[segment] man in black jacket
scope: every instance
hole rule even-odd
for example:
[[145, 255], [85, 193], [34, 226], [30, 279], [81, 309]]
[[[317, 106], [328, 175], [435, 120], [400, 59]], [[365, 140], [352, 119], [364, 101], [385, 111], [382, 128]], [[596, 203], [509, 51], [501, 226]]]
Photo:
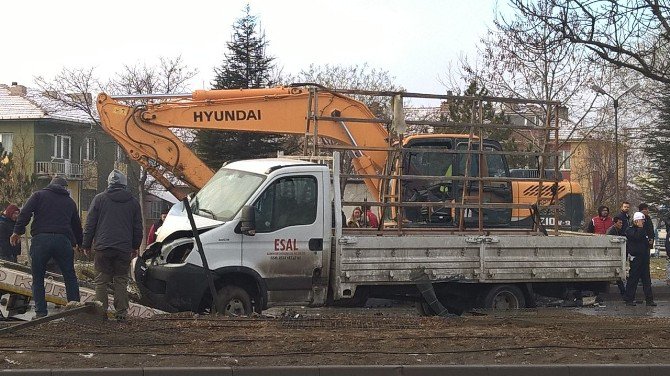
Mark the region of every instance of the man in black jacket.
[[66, 287], [66, 294], [68, 302], [78, 302], [80, 298], [79, 287], [74, 268], [74, 256], [73, 247], [77, 247], [82, 241], [82, 232], [81, 223], [77, 207], [66, 188], [68, 183], [63, 177], [54, 177], [44, 189], [33, 193], [21, 210], [12, 234], [10, 238], [10, 244], [15, 245], [19, 243], [21, 235], [25, 233], [25, 228], [32, 218], [31, 232], [32, 238], [30, 250], [32, 277], [32, 290], [35, 303], [36, 318], [47, 316], [44, 280], [48, 262], [53, 258], [58, 265], [62, 273]]
[[94, 262], [96, 273], [95, 283], [96, 300], [101, 302], [106, 313], [108, 308], [108, 298], [107, 289], [109, 284], [113, 281], [115, 317], [118, 321], [125, 321], [129, 304], [127, 288], [130, 263], [131, 259], [136, 256], [142, 240], [142, 223], [139, 203], [126, 188], [127, 184], [127, 177], [117, 170], [113, 170], [108, 177], [108, 187], [106, 191], [95, 196], [90, 206], [84, 232], [84, 237], [82, 245], [84, 252], [88, 255], [92, 246], [95, 251]]
[[635, 295], [638, 282], [642, 280], [644, 294], [647, 306], [654, 306], [658, 305], [654, 301], [651, 287], [651, 283], [649, 263], [649, 240], [644, 226], [645, 216], [642, 212], [635, 212], [633, 218], [633, 224], [627, 228], [625, 232], [627, 240], [626, 247], [630, 262], [630, 268], [629, 277], [627, 281], [624, 299], [627, 305], [635, 306]]
[[609, 227], [609, 228], [606, 233], [606, 235], [625, 236], [625, 232], [623, 230], [623, 223], [621, 219], [617, 217], [613, 217], [613, 225]]
[[649, 240], [649, 250], [652, 250], [654, 241], [656, 235], [653, 223], [651, 218], [649, 215], [649, 207], [647, 203], [642, 203], [638, 205], [639, 212], [643, 213], [645, 217], [644, 228], [646, 233]]
[[21, 252], [21, 244], [11, 245], [10, 242], [10, 238], [13, 233], [20, 210], [15, 204], [9, 204], [0, 216], [0, 259], [13, 262], [17, 262], [17, 257]]
[[622, 231], [626, 232], [625, 231], [631, 224], [629, 210], [630, 212], [630, 203], [626, 201], [624, 201], [621, 206], [621, 210], [616, 216], [616, 217], [621, 219], [622, 221], [623, 226], [622, 227]]

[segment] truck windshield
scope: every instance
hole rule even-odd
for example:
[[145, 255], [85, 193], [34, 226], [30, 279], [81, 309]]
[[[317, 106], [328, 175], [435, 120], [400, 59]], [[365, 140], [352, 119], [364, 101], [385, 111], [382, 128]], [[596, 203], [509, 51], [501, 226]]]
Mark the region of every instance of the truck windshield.
[[233, 218], [240, 209], [248, 200], [250, 196], [254, 193], [264, 180], [265, 176], [248, 172], [224, 168], [218, 171], [212, 178], [195, 196], [191, 201], [191, 207], [194, 214], [207, 216], [217, 220], [227, 221]]

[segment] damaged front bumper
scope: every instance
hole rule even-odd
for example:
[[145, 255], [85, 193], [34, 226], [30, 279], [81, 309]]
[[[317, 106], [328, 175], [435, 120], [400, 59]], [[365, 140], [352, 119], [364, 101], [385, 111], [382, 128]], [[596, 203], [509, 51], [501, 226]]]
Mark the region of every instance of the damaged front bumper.
[[187, 263], [153, 265], [148, 263], [142, 257], [134, 259], [134, 278], [137, 284], [143, 304], [168, 312], [180, 312], [185, 311], [200, 312], [203, 296], [207, 290], [207, 281], [202, 267]]

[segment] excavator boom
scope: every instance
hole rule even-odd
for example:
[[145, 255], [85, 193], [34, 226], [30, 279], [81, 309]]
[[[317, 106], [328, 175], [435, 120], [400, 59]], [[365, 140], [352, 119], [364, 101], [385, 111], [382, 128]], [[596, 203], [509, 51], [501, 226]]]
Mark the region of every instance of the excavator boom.
[[[180, 196], [170, 181], [157, 166], [162, 167], [181, 180], [196, 188], [202, 187], [214, 174], [169, 128], [180, 128], [243, 131], [260, 133], [305, 135], [315, 132], [314, 127], [318, 127], [318, 136], [341, 144], [366, 148], [385, 148], [388, 144], [388, 133], [364, 104], [353, 99], [327, 91], [311, 92], [304, 88], [279, 88], [265, 89], [215, 90], [193, 92], [192, 97], [137, 106], [127, 105], [103, 93], [99, 95], [97, 104], [103, 128], [116, 139], [132, 158], [142, 165], [162, 184], [176, 196]], [[356, 151], [352, 161], [356, 171], [362, 175], [377, 175], [383, 172], [387, 157], [387, 151], [372, 150], [363, 152]], [[365, 178], [366, 185], [375, 198], [379, 199], [380, 183], [378, 179]], [[349, 121], [352, 119], [371, 119], [362, 121]], [[328, 119], [314, 121], [315, 117]]]

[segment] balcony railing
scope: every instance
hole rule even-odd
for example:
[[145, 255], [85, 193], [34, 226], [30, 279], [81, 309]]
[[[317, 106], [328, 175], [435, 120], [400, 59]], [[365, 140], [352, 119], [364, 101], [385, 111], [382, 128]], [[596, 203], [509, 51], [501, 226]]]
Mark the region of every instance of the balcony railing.
[[35, 174], [39, 176], [42, 175], [42, 176], [46, 175], [51, 176], [57, 175], [62, 176], [68, 179], [79, 179], [83, 178], [83, 166], [82, 164], [67, 162], [37, 161], [35, 169]]

